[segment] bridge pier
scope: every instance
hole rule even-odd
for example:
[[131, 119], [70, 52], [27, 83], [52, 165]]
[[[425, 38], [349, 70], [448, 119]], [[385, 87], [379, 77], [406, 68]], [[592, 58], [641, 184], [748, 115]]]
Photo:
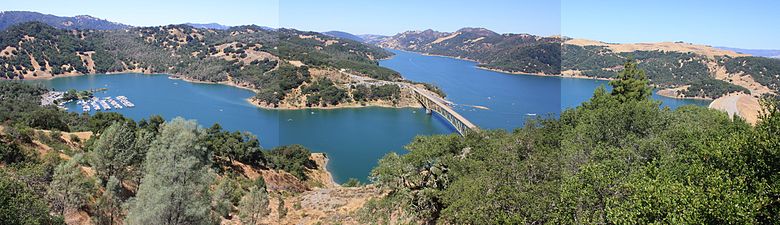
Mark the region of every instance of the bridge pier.
[[426, 114], [430, 115], [434, 112], [439, 114], [452, 125], [455, 129], [460, 135], [465, 136], [469, 132], [480, 129], [478, 127], [456, 112], [441, 98], [432, 94], [426, 93], [414, 87], [412, 87], [411, 93], [421, 104], [425, 110]]

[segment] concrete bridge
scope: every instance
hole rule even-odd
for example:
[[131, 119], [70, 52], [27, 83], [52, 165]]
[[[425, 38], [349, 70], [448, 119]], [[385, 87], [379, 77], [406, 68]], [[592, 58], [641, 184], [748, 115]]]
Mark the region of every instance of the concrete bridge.
[[341, 73], [349, 76], [359, 83], [381, 85], [388, 84], [397, 85], [401, 88], [406, 88], [411, 90], [412, 96], [422, 104], [428, 114], [435, 112], [439, 114], [449, 122], [456, 130], [460, 135], [464, 136], [470, 132], [478, 131], [480, 129], [464, 117], [452, 109], [447, 101], [443, 99], [438, 95], [426, 89], [422, 89], [410, 83], [378, 80], [372, 78], [351, 74], [341, 69]]
[[426, 110], [426, 113], [431, 114], [432, 112], [436, 112], [448, 121], [458, 132], [461, 136], [465, 136], [467, 133], [477, 131], [480, 129], [464, 117], [452, 109], [447, 102], [438, 95], [427, 90], [418, 88], [412, 85], [407, 85], [411, 90], [412, 96], [420, 102]]

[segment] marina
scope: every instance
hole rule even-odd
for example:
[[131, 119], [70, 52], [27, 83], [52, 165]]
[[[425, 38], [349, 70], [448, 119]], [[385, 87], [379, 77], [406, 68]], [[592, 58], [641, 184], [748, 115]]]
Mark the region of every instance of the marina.
[[88, 112], [94, 110], [96, 111], [117, 109], [116, 110], [122, 109], [126, 107], [131, 108], [135, 106], [126, 96], [117, 96], [113, 98], [109, 96], [110, 97], [97, 98], [99, 97], [94, 97], [88, 100], [80, 100], [76, 103], [81, 106], [83, 112]]

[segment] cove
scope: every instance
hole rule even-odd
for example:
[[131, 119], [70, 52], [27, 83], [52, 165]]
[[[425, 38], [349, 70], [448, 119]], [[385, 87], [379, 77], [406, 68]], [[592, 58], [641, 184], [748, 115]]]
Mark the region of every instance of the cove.
[[[119, 113], [136, 120], [147, 118], [152, 115], [160, 115], [167, 119], [178, 117], [197, 120], [204, 128], [218, 122], [225, 130], [250, 132], [258, 137], [263, 147], [267, 149], [282, 145], [301, 144], [315, 152], [325, 152], [329, 158], [328, 169], [333, 175], [336, 182], [342, 183], [352, 176], [366, 182], [367, 177], [379, 158], [392, 151], [404, 153], [403, 146], [407, 144], [417, 135], [445, 134], [455, 132], [446, 122], [428, 115], [421, 109], [407, 108], [399, 109], [375, 107], [366, 108], [321, 110], [267, 110], [258, 108], [248, 103], [245, 99], [255, 95], [251, 91], [230, 86], [215, 84], [192, 83], [181, 80], [169, 79], [167, 75], [123, 74], [114, 75], [88, 75], [35, 81], [57, 90], [107, 88], [107, 91], [95, 93], [98, 97], [123, 95], [128, 97], [137, 107], [109, 111]], [[74, 103], [66, 105], [69, 111], [81, 113], [81, 108]]]

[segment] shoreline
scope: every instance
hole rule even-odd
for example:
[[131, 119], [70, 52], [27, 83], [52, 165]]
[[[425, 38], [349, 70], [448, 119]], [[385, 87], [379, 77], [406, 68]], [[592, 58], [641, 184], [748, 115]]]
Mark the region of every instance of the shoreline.
[[[483, 66], [479, 65], [474, 66], [479, 69], [502, 73], [506, 74], [515, 75], [527, 75], [534, 76], [555, 77], [568, 78], [581, 79], [602, 80], [609, 81], [614, 79], [609, 78], [605, 78], [593, 77], [578, 75], [549, 74], [541, 73], [519, 72], [515, 72], [502, 70]], [[411, 51], [402, 49], [388, 48], [389, 49], [397, 50], [399, 51], [418, 54], [426, 56], [441, 57], [460, 60], [468, 61], [476, 63], [481, 64], [479, 61], [472, 59], [461, 57], [442, 55]]]
[[[251, 91], [256, 93], [258, 90], [248, 87], [240, 85], [230, 81], [224, 81], [218, 82], [194, 80], [180, 75], [164, 73], [153, 73], [145, 71], [141, 72], [137, 71], [121, 71], [119, 72], [96, 73], [78, 74], [64, 74], [55, 76], [39, 77], [32, 79], [13, 79], [22, 81], [29, 80], [31, 81], [36, 80], [50, 80], [60, 78], [74, 77], [90, 75], [94, 75], [98, 76], [103, 75], [120, 75], [136, 73], [135, 74], [168, 76], [169, 79], [176, 79], [191, 83], [214, 85], [224, 85]], [[253, 101], [253, 96], [244, 100], [256, 107], [267, 110], [299, 110], [316, 109], [323, 110], [338, 109], [375, 107], [400, 109], [405, 108], [411, 108], [418, 109], [423, 107], [419, 105], [411, 106], [408, 105], [404, 106], [395, 106], [383, 104], [377, 104], [377, 102], [370, 102], [366, 105], [353, 105], [341, 104], [334, 106], [327, 106], [323, 107], [321, 106], [311, 107], [291, 108], [279, 107], [275, 108], [262, 105]]]
[[393, 106], [381, 104], [355, 105], [340, 104], [338, 105], [321, 107], [323, 106], [317, 106], [300, 108], [280, 107], [269, 107], [265, 105], [261, 104], [256, 101], [252, 100], [252, 98], [248, 98], [244, 100], [256, 107], [267, 110], [277, 110], [284, 111], [291, 110], [289, 111], [296, 110], [309, 110], [313, 109], [322, 110], [347, 109], [353, 109], [373, 107], [381, 108], [400, 109], [408, 108], [411, 109], [417, 109], [424, 108], [420, 105], [412, 106]]
[[677, 94], [672, 94], [674, 93], [681, 88], [677, 87], [679, 88], [673, 88], [659, 89], [654, 93], [658, 95], [669, 98], [687, 100], [699, 100], [714, 101], [715, 99], [707, 97], [695, 97], [697, 96], [692, 97], [684, 96]]

